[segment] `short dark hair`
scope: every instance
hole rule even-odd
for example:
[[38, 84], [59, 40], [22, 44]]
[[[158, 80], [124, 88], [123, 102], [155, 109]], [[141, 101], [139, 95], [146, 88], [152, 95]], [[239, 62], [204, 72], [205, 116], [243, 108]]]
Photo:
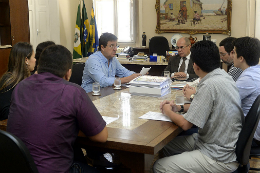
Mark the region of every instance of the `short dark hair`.
[[69, 69], [72, 69], [72, 55], [70, 51], [65, 47], [61, 45], [54, 45], [46, 47], [40, 56], [38, 68], [38, 73], [49, 72], [59, 77], [63, 78], [66, 74]]
[[191, 54], [190, 56], [193, 62], [200, 67], [203, 71], [208, 73], [214, 70], [215, 69], [220, 67], [220, 59], [219, 50], [216, 44], [211, 41], [207, 40], [203, 41], [200, 41], [195, 43], [191, 48]]
[[100, 36], [99, 41], [99, 46], [98, 50], [101, 51], [101, 46], [102, 44], [105, 48], [107, 45], [108, 41], [116, 41], [118, 39], [114, 34], [106, 32], [107, 33], [104, 33]]
[[236, 47], [237, 57], [243, 56], [246, 62], [249, 66], [253, 66], [258, 64], [259, 63], [260, 51], [260, 42], [257, 38], [247, 37], [243, 37], [236, 39], [234, 42], [234, 46]]
[[44, 41], [46, 42], [39, 43], [36, 48], [36, 51], [35, 56], [36, 62], [35, 67], [33, 73], [37, 70], [38, 63], [40, 55], [45, 48], [52, 45], [56, 45], [55, 44], [53, 41]]
[[225, 50], [229, 55], [230, 53], [234, 48], [234, 41], [237, 39], [233, 37], [228, 37], [224, 39], [219, 43], [219, 46], [224, 46]]

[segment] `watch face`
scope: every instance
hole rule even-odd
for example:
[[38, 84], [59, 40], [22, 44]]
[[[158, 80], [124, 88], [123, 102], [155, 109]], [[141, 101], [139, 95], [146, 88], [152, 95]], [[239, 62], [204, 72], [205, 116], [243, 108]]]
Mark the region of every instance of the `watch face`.
[[190, 97], [191, 102], [192, 101], [194, 97], [194, 95], [193, 93]]

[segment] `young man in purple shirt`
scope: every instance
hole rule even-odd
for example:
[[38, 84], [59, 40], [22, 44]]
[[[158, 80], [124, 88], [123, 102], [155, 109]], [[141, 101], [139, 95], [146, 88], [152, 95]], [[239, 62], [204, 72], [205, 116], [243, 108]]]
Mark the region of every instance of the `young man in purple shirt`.
[[72, 70], [72, 56], [68, 49], [60, 45], [54, 45], [46, 48], [42, 53], [39, 60], [38, 73], [31, 76], [19, 83], [13, 92], [7, 128], [7, 130], [21, 139], [28, 148], [40, 173], [63, 172], [71, 172], [77, 167], [83, 168], [83, 172], [95, 172], [96, 170], [86, 164], [75, 163], [74, 148], [75, 141], [80, 130], [93, 141], [106, 142], [108, 134], [107, 132], [106, 123], [84, 90], [78, 85], [68, 82], [70, 78]]

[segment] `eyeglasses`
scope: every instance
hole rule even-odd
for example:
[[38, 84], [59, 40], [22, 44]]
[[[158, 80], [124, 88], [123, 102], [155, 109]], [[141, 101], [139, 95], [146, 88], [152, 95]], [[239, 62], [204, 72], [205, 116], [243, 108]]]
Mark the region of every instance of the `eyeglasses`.
[[224, 57], [227, 53], [219, 53], [220, 57]]
[[115, 47], [112, 43], [109, 47], [113, 49], [118, 48], [119, 48], [119, 45], [115, 45]]
[[181, 49], [182, 50], [186, 47], [190, 46], [188, 45], [186, 46], [179, 46], [181, 47], [176, 46], [175, 49], [177, 50]]
[[234, 49], [229, 53], [232, 55], [234, 55], [236, 53]]

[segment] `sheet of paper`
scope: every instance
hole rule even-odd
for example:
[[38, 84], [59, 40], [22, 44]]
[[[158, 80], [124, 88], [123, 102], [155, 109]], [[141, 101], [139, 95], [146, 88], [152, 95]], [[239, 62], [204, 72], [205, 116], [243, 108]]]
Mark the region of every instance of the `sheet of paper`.
[[140, 72], [141, 75], [145, 75], [151, 68], [152, 67], [148, 68], [142, 67], [142, 70]]
[[187, 83], [188, 82], [180, 83], [175, 83], [173, 82], [170, 87], [173, 88], [183, 88]]
[[138, 118], [145, 119], [156, 120], [165, 121], [172, 122], [169, 117], [161, 113], [157, 112], [152, 112], [150, 111], [140, 117]]
[[102, 116], [107, 125], [118, 119], [119, 118], [112, 117]]

